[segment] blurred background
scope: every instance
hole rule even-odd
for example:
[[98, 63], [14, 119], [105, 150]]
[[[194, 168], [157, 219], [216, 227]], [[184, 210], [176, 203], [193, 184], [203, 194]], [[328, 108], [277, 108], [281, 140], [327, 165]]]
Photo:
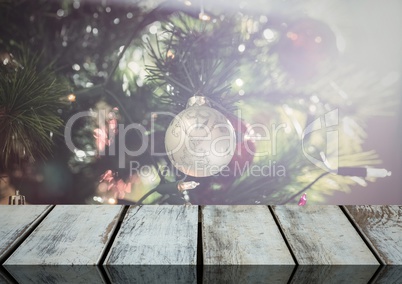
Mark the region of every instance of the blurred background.
[[[0, 128], [1, 164], [0, 198], [3, 205], [18, 189], [31, 204], [87, 203], [92, 204], [138, 203], [151, 204], [181, 204], [186, 201], [177, 188], [177, 181], [195, 181], [200, 185], [188, 193], [192, 204], [297, 204], [303, 192], [307, 192], [307, 204], [402, 204], [402, 155], [401, 62], [402, 39], [400, 35], [402, 2], [395, 0], [382, 3], [376, 1], [268, 1], [256, 0], [248, 1], [172, 0], [160, 1], [0, 0]], [[187, 99], [200, 91], [213, 101], [213, 107], [224, 114], [235, 128], [238, 152], [229, 164], [230, 176], [219, 174], [207, 177], [190, 177], [174, 171], [163, 172], [163, 168], [174, 168], [165, 151], [164, 137], [171, 119], [159, 116], [158, 112], [166, 111], [176, 114], [184, 110]], [[304, 191], [324, 171], [306, 159], [305, 152], [330, 166], [337, 164], [328, 158], [335, 149], [339, 150], [338, 166], [343, 167], [372, 167], [391, 171], [393, 175], [385, 177], [326, 175]], [[326, 141], [324, 129], [306, 136], [304, 149], [301, 145], [302, 129], [334, 109], [338, 109], [339, 117], [335, 129], [339, 135], [339, 141]], [[111, 149], [118, 149], [124, 143], [129, 150], [139, 149], [144, 140], [134, 130], [119, 136], [119, 125], [127, 126], [132, 123], [141, 124], [154, 144], [141, 156], [124, 155], [125, 165], [119, 166], [122, 156], [109, 154]], [[257, 123], [270, 126], [286, 123], [275, 142], [262, 139], [263, 133], [249, 127]], [[259, 176], [233, 174], [236, 165], [242, 168], [247, 165], [270, 165], [270, 175]], [[63, 133], [69, 120], [83, 110], [91, 115], [78, 119], [71, 129], [74, 151], [67, 147]], [[244, 151], [245, 146], [258, 152], [269, 148], [270, 154], [263, 157]], [[163, 184], [168, 185], [169, 191], [150, 192]], [[144, 170], [133, 173], [130, 164]], [[160, 156], [152, 155], [152, 149], [164, 154]]]

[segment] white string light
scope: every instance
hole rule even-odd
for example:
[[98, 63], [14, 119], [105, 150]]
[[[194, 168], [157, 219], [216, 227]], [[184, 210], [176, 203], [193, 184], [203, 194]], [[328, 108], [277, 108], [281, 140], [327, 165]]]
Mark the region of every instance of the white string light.
[[200, 3], [200, 8], [199, 19], [204, 21], [208, 21], [210, 20], [210, 16], [206, 14], [205, 15], [204, 9], [204, 5], [203, 0], [201, 0]]

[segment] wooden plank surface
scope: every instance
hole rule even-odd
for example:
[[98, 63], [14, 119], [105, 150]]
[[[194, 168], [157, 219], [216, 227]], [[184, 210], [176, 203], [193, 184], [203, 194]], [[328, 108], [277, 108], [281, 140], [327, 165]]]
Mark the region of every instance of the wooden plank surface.
[[278, 228], [267, 206], [259, 205], [246, 206], [241, 205], [237, 206], [206, 206], [202, 208], [202, 227], [203, 257], [205, 265], [295, 265], [294, 261]]
[[105, 262], [106, 265], [196, 265], [197, 247], [198, 213], [198, 206], [186, 206], [160, 205], [158, 206], [152, 206], [130, 207], [123, 221], [122, 225]]
[[98, 264], [102, 254], [117, 223], [121, 211], [123, 207], [119, 206], [91, 205], [57, 205], [49, 214], [8, 259], [4, 264], [5, 267], [15, 265], [94, 265]]
[[104, 264], [111, 283], [196, 283], [197, 240], [198, 220], [198, 206], [182, 206], [160, 205], [158, 206], [134, 206], [130, 207], [123, 221], [118, 234], [109, 252]]
[[375, 283], [398, 283], [402, 281], [402, 206], [392, 205], [394, 206], [384, 205], [363, 205], [359, 206], [344, 206], [347, 212], [373, 250], [375, 251], [383, 263], [388, 265], [383, 267], [375, 279]]
[[361, 206], [345, 206], [346, 209], [354, 222], [358, 225], [359, 229], [363, 234], [370, 245], [374, 249], [385, 264], [402, 265], [402, 206], [369, 205], [363, 205]]
[[338, 206], [323, 205], [307, 206], [288, 205], [284, 206], [273, 206], [273, 210], [295, 256], [299, 264], [308, 265], [367, 265], [380, 266], [375, 257], [342, 211]]
[[4, 261], [6, 256], [14, 249], [16, 244], [26, 237], [28, 233], [41, 219], [51, 208], [51, 206], [43, 205], [28, 205], [20, 206], [0, 205], [0, 263]]
[[[203, 283], [220, 282], [232, 283], [260, 282], [267, 279], [272, 283], [312, 283], [337, 283], [341, 282], [368, 283], [379, 266], [377, 260], [339, 206], [273, 206], [274, 218], [266, 205], [249, 206], [206, 206], [202, 208]], [[4, 267], [19, 283], [69, 282], [73, 279], [74, 283], [105, 282], [97, 266], [88, 266], [98, 264], [122, 211], [123, 206], [78, 206], [58, 205], [52, 211], [50, 206], [24, 206], [0, 206], [0, 249], [5, 255], [14, 243], [26, 237], [28, 231], [50, 210], [49, 214], [4, 263]], [[149, 282], [168, 283], [196, 283], [198, 206], [167, 206], [130, 206], [104, 264], [111, 283]], [[376, 276], [375, 283], [398, 283], [402, 276], [401, 264], [402, 238], [402, 206], [345, 206], [345, 210], [371, 247], [387, 265]], [[276, 223], [275, 218], [283, 232], [299, 265], [295, 270], [295, 263]], [[9, 281], [7, 273], [0, 273], [0, 280]]]

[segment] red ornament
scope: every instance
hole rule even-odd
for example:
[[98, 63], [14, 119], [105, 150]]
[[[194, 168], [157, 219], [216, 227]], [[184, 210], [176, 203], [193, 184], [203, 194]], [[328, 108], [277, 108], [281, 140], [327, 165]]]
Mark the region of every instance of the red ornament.
[[306, 205], [307, 201], [307, 196], [305, 192], [301, 197], [298, 204], [299, 206], [303, 206]]
[[323, 70], [338, 54], [336, 43], [336, 37], [334, 33], [326, 23], [312, 19], [307, 18], [294, 21], [288, 25], [281, 38], [278, 44], [277, 50], [282, 67], [296, 79], [307, 79], [322, 72]]

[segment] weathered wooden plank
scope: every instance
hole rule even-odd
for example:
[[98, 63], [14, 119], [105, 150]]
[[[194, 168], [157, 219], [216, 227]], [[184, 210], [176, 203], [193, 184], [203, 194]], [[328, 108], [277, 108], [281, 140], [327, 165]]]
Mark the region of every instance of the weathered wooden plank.
[[183, 206], [161, 205], [159, 206], [150, 206], [130, 207], [123, 221], [118, 234], [109, 252], [105, 262], [105, 266], [116, 265], [196, 265], [197, 243], [198, 215], [198, 206]]
[[323, 205], [325, 206], [307, 206], [288, 205], [284, 206], [273, 206], [273, 210], [293, 252], [299, 264], [308, 265], [373, 265], [373, 267], [378, 267], [379, 263], [359, 235], [340, 208], [337, 206]]
[[202, 208], [202, 231], [203, 257], [205, 265], [295, 265], [293, 259], [268, 207], [261, 205], [245, 206], [241, 205], [239, 206], [206, 206]]
[[364, 205], [360, 206], [345, 206], [346, 209], [353, 221], [357, 224], [359, 229], [371, 247], [385, 264], [398, 265], [402, 265], [402, 206], [370, 205]]
[[180, 206], [162, 205], [160, 206], [152, 206], [130, 207], [123, 221], [118, 234], [104, 263], [109, 278], [112, 283], [196, 283], [197, 234], [198, 224], [198, 206]]
[[15, 248], [16, 244], [20, 242], [32, 229], [43, 217], [51, 208], [51, 206], [41, 205], [12, 206], [7, 205], [1, 205], [0, 208], [0, 264], [8, 254]]
[[57, 205], [49, 214], [7, 260], [3, 266], [30, 265], [94, 265], [98, 264], [103, 252], [116, 225], [123, 207], [122, 206], [86, 205]]

